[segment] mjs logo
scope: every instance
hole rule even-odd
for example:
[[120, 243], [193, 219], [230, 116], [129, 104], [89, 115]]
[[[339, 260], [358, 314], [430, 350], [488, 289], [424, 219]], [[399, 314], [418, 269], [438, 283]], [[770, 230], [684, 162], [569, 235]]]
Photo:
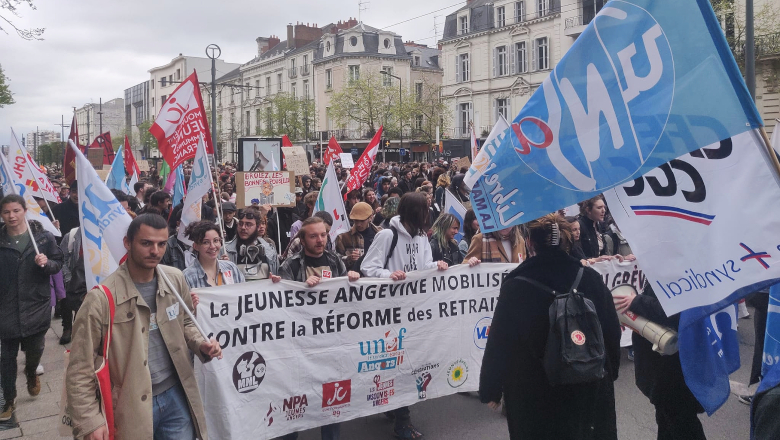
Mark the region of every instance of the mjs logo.
[[616, 0], [600, 11], [591, 27], [577, 39], [577, 50], [569, 52], [543, 83], [542, 90], [534, 94], [523, 113], [512, 123], [509, 137], [518, 156], [538, 175], [563, 188], [580, 191], [596, 191], [626, 180], [639, 170], [655, 148], [664, 130], [672, 104], [675, 78], [671, 48], [662, 28], [649, 12], [637, 6]]
[[403, 340], [407, 331], [405, 328], [401, 328], [398, 332], [397, 336], [393, 334], [393, 330], [385, 332], [383, 339], [371, 340], [359, 343], [360, 352], [362, 356], [366, 357], [367, 361], [361, 361], [358, 366], [358, 372], [368, 372], [393, 369], [403, 363], [405, 351], [403, 347]]
[[492, 322], [492, 318], [488, 317], [482, 318], [476, 323], [473, 334], [473, 340], [478, 349], [484, 350], [486, 345], [490, 330], [490, 327]]

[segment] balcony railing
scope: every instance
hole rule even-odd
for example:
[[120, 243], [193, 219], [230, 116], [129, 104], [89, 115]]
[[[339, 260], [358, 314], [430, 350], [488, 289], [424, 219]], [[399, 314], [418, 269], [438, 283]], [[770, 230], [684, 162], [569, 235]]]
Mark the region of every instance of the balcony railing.
[[288, 71], [288, 77], [292, 79], [292, 78], [296, 78], [298, 75], [297, 69], [295, 68], [289, 68]]
[[308, 76], [310, 72], [310, 68], [308, 64], [307, 64], [299, 67], [301, 77], [302, 76]]

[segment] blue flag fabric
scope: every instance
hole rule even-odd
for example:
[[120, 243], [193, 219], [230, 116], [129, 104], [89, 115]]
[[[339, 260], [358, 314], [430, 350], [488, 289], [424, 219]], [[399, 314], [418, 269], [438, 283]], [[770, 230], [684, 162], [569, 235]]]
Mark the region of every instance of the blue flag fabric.
[[110, 189], [116, 189], [121, 191], [126, 194], [130, 194], [130, 190], [127, 184], [126, 177], [125, 167], [123, 158], [124, 146], [121, 146], [118, 152], [115, 156], [112, 164], [111, 169], [106, 181], [106, 186]]
[[[767, 378], [768, 378], [770, 370], [774, 369], [780, 362], [780, 284], [776, 284], [770, 288], [768, 311], [762, 365], [762, 373], [763, 379], [761, 385], [763, 387], [772, 388], [780, 382], [770, 383], [765, 384]], [[780, 376], [776, 376], [779, 381]]]
[[648, 0], [613, 0], [606, 4], [561, 60], [514, 120], [482, 177], [474, 185], [471, 197], [483, 234], [527, 222], [596, 195], [619, 184], [627, 182], [679, 156], [762, 125], [761, 121], [708, 0], [682, 0], [671, 2]]
[[[731, 305], [707, 317], [688, 324], [686, 328], [679, 333], [680, 360], [686, 384], [708, 414], [712, 415], [727, 399], [730, 392], [729, 375], [738, 369], [740, 365], [739, 350], [739, 342], [737, 330], [737, 305]], [[681, 329], [683, 324], [682, 320], [684, 312], [681, 318]]]
[[175, 181], [173, 189], [172, 202], [172, 206], [176, 206], [183, 200], [185, 195], [184, 184], [184, 175], [182, 165], [179, 165], [175, 170]]

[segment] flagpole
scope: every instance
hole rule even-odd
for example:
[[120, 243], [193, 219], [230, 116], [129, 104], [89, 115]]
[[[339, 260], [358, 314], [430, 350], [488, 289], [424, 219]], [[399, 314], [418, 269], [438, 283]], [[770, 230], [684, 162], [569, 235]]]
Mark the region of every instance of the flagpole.
[[[215, 204], [217, 209], [217, 224], [218, 224], [224, 241], [226, 238], [223, 222], [223, 215], [221, 207], [221, 191], [218, 184], [219, 180], [217, 169], [217, 165], [216, 154], [214, 156], [213, 172], [217, 182], [215, 185], [215, 181], [210, 174], [212, 190], [214, 193]], [[220, 254], [226, 255], [225, 245], [220, 248]], [[205, 149], [205, 139], [201, 133], [201, 137], [202, 141]], [[208, 154], [206, 154], [206, 158], [208, 161]], [[215, 148], [215, 153], [216, 153], [216, 146]], [[170, 171], [174, 173], [174, 170]]]
[[39, 250], [36, 243], [35, 238], [31, 229], [30, 225], [25, 216], [25, 221], [27, 221], [27, 229], [31, 239], [36, 255], [40, 254]]
[[168, 286], [171, 290], [181, 305], [182, 305], [185, 312], [187, 314], [206, 341], [209, 341], [209, 337], [197, 321], [195, 317], [189, 309], [189, 308], [183, 300], [179, 293], [162, 269], [157, 272], [162, 276], [164, 281]]
[[[49, 204], [48, 201], [44, 195], [42, 188], [38, 184], [38, 189], [41, 196], [44, 200], [46, 204], [48, 211], [49, 215], [51, 215], [53, 222], [57, 221]], [[29, 161], [25, 156], [25, 161], [28, 169], [33, 177], [34, 178], [35, 178], [35, 174], [32, 169]], [[59, 226], [57, 229], [60, 230]]]
[[764, 145], [769, 155], [770, 160], [772, 163], [775, 171], [778, 178], [780, 178], [780, 162], [778, 159], [777, 155], [772, 147], [768, 137], [765, 131], [763, 126], [759, 128], [761, 135], [764, 142]]

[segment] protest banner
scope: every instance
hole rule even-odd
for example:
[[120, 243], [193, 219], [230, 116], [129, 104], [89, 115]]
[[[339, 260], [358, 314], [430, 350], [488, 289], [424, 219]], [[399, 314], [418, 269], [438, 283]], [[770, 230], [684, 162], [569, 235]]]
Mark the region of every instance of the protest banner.
[[354, 161], [353, 157], [351, 153], [340, 153], [338, 156], [341, 161], [342, 167], [346, 169], [350, 169], [354, 168]]
[[46, 214], [40, 207], [33, 197], [34, 193], [16, 178], [11, 165], [7, 160], [5, 155], [0, 152], [0, 188], [5, 195], [16, 194], [23, 197], [27, 206], [27, 210], [24, 217], [28, 220], [34, 220], [40, 222], [43, 228], [57, 237], [61, 237], [61, 232], [55, 227]]
[[62, 203], [59, 195], [54, 188], [45, 172], [38, 165], [26, 149], [22, 147], [17, 138], [12, 128], [11, 135], [12, 144], [8, 151], [8, 159], [18, 181], [22, 183], [31, 190], [36, 197], [42, 197], [51, 202], [56, 203]]
[[703, 0], [667, 3], [650, 0], [626, 0], [610, 3], [602, 8], [517, 115], [483, 175], [472, 187], [472, 203], [480, 223], [480, 230], [485, 233], [524, 223], [591, 197], [631, 180], [686, 153], [761, 126], [761, 120], [709, 1]]
[[205, 140], [208, 154], [214, 154], [211, 136], [202, 100], [196, 70], [191, 73], [168, 97], [161, 107], [159, 113], [149, 131], [157, 140], [160, 153], [171, 168], [175, 168], [185, 160], [191, 159], [195, 156], [198, 141], [201, 135]]
[[[624, 285], [629, 285], [635, 289], [638, 294], [643, 294], [646, 277], [636, 260], [620, 262], [615, 258], [610, 260], [597, 262], [589, 266], [601, 275], [605, 284], [610, 291], [619, 286]], [[631, 329], [625, 328], [622, 333], [620, 347], [627, 347], [632, 346]]]
[[87, 151], [87, 157], [88, 161], [92, 167], [96, 170], [102, 170], [103, 165], [103, 161], [104, 151], [102, 148], [88, 148]]
[[472, 164], [469, 158], [468, 157], [464, 157], [459, 159], [456, 163], [456, 169], [459, 170], [463, 168], [469, 169], [470, 168]]
[[517, 266], [513, 264], [483, 264], [471, 268], [466, 265], [454, 266], [445, 271], [431, 270], [408, 273], [406, 280], [397, 283], [387, 279], [365, 278], [350, 284], [346, 278], [326, 279], [312, 289], [301, 283], [286, 281], [273, 283], [268, 280], [196, 290], [200, 298], [197, 319], [206, 332], [221, 344], [224, 358], [204, 364], [196, 361], [196, 376], [204, 405], [210, 437], [222, 439], [271, 439], [289, 433], [375, 414], [434, 398], [478, 389], [481, 362], [503, 276]]
[[292, 171], [270, 171], [266, 172], [235, 172], [236, 188], [236, 203], [238, 208], [243, 208], [252, 205], [256, 200], [256, 204], [263, 205], [267, 204], [276, 207], [291, 207], [295, 206], [295, 186], [294, 175]]
[[308, 158], [304, 149], [299, 146], [294, 146], [290, 147], [282, 147], [282, 151], [286, 162], [287, 171], [292, 171], [296, 176], [303, 175], [308, 175], [310, 174]]

